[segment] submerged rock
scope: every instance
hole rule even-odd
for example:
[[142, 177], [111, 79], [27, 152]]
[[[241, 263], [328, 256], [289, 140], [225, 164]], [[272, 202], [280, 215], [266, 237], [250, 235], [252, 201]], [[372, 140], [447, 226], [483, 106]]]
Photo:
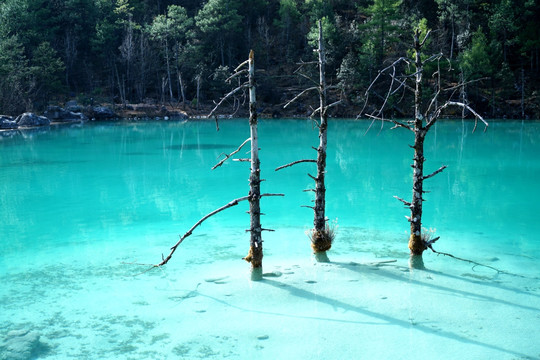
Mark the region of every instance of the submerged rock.
[[8, 332], [7, 336], [2, 346], [2, 355], [1, 359], [20, 360], [29, 360], [37, 357], [37, 355], [42, 347], [40, 340], [40, 335], [35, 331], [31, 331], [22, 329], [24, 330], [15, 330]]
[[19, 127], [20, 126], [32, 127], [33, 126], [46, 126], [50, 125], [50, 121], [47, 117], [43, 116], [39, 116], [33, 113], [25, 113], [23, 114], [18, 116], [15, 120]]
[[45, 111], [44, 115], [48, 118], [53, 121], [64, 122], [83, 122], [89, 119], [83, 114], [79, 112], [75, 112], [66, 110], [58, 106], [49, 106], [47, 110]]

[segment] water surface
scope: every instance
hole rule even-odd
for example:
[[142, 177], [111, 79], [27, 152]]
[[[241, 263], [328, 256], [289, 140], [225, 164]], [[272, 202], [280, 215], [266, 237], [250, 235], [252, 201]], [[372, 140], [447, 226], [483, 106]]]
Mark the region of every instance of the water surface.
[[[425, 253], [426, 271], [410, 271], [408, 262], [406, 209], [393, 195], [408, 199], [411, 194], [412, 133], [375, 126], [365, 135], [369, 122], [331, 119], [328, 138], [327, 217], [339, 230], [328, 264], [314, 265], [305, 231], [311, 228], [313, 213], [303, 205], [311, 205], [313, 181], [306, 175], [317, 170], [310, 162], [275, 172], [275, 167], [300, 159], [315, 157], [318, 140], [312, 121], [285, 119], [260, 121], [262, 192], [284, 193], [286, 197], [262, 199], [263, 227], [276, 230], [264, 234], [265, 270], [278, 276], [258, 283], [249, 282], [248, 265], [241, 260], [249, 248], [247, 202], [209, 219], [188, 238], [166, 267], [138, 275], [149, 267], [137, 265], [159, 263], [162, 254], [203, 215], [248, 192], [249, 163], [229, 162], [212, 171], [222, 154], [235, 150], [250, 134], [246, 119], [222, 121], [218, 133], [213, 121], [91, 123], [75, 128], [60, 128], [0, 138], [0, 235], [0, 346], [6, 359], [10, 331], [23, 329], [39, 332], [40, 342], [28, 358], [127, 359], [274, 358], [283, 351], [288, 358], [349, 359], [361, 352], [370, 358], [540, 358], [540, 346], [534, 339], [540, 338], [540, 237], [538, 180], [540, 176], [540, 122], [492, 121], [486, 133], [465, 121], [442, 121], [433, 128], [426, 140], [426, 174], [448, 164], [446, 171], [425, 182], [424, 226], [441, 237], [435, 249], [519, 275], [512, 276], [445, 257]], [[459, 346], [459, 350], [442, 355], [435, 350]], [[249, 157], [248, 147], [238, 152], [239, 157]], [[302, 333], [316, 338], [305, 342]]]

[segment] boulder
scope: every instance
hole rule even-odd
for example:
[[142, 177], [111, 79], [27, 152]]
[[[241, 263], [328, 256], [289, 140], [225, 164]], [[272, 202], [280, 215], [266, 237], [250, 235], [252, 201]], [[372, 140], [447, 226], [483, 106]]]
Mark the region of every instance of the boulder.
[[3, 115], [0, 115], [0, 129], [17, 129], [18, 127], [17, 123], [14, 121], [13, 121], [12, 117]]
[[90, 117], [97, 119], [97, 120], [102, 119], [109, 119], [118, 117], [116, 113], [111, 109], [107, 107], [103, 106], [95, 106], [90, 108], [88, 112]]
[[40, 342], [40, 336], [36, 331], [22, 330], [11, 330], [7, 335], [2, 347], [3, 349], [2, 359], [19, 360], [29, 360], [35, 358], [42, 348], [42, 344]]
[[83, 122], [89, 119], [83, 114], [79, 112], [79, 113], [74, 112], [66, 110], [58, 106], [49, 106], [43, 115], [48, 118], [52, 121], [61, 122]]
[[31, 127], [36, 126], [46, 126], [50, 125], [50, 121], [47, 117], [41, 116], [39, 116], [33, 113], [25, 113], [23, 114], [18, 116], [15, 120], [15, 121], [18, 125], [19, 126]]
[[83, 111], [83, 107], [82, 107], [78, 104], [76, 100], [71, 100], [67, 102], [66, 103], [64, 108], [68, 111], [79, 113]]

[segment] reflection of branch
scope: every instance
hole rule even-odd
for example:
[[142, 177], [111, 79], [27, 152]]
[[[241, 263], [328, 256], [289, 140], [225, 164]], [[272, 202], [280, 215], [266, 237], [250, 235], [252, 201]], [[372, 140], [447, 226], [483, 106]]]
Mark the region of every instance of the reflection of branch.
[[227, 156], [212, 168], [212, 170], [217, 169], [215, 168], [219, 167], [227, 160], [235, 154], [239, 152], [244, 145], [249, 141], [252, 139], [250, 138], [248, 138], [234, 151], [229, 154], [224, 154]]
[[305, 159], [301, 160], [295, 161], [294, 162], [281, 166], [275, 169], [275, 171], [276, 171], [292, 166], [296, 164], [301, 163], [308, 162], [315, 163], [318, 161], [311, 159]]

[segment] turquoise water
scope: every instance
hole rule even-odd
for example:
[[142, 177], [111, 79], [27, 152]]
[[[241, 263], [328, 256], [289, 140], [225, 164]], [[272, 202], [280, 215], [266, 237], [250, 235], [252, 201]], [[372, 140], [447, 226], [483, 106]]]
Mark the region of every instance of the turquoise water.
[[[411, 133], [375, 126], [365, 135], [369, 121], [331, 120], [328, 139], [327, 216], [338, 228], [336, 243], [329, 253], [332, 264], [313, 266], [306, 231], [311, 227], [313, 212], [301, 205], [311, 205], [312, 194], [302, 191], [313, 186], [307, 173], [315, 173], [314, 164], [301, 164], [274, 173], [274, 168], [301, 158], [314, 158], [318, 137], [311, 120], [263, 120], [259, 123], [263, 193], [284, 193], [286, 197], [262, 199], [263, 227], [276, 230], [265, 234], [265, 269], [281, 276], [255, 284], [246, 280], [249, 266], [241, 260], [249, 248], [247, 203], [242, 203], [208, 220], [186, 240], [166, 267], [141, 274], [151, 264], [159, 262], [162, 254], [203, 215], [248, 192], [249, 163], [229, 162], [214, 171], [210, 170], [222, 153], [229, 153], [250, 136], [246, 120], [224, 120], [217, 133], [214, 121], [89, 123], [81, 127], [22, 132], [10, 137], [0, 137], [0, 282], [0, 357], [11, 358], [10, 331], [23, 329], [39, 332], [40, 342], [19, 358], [83, 359], [274, 358], [279, 350], [305, 359], [349, 359], [356, 345], [344, 338], [342, 331], [359, 331], [366, 344], [355, 337], [359, 350], [380, 358], [410, 358], [406, 351], [419, 345], [413, 331], [439, 346], [463, 345], [461, 357], [540, 358], [540, 317], [540, 222], [536, 219], [540, 210], [540, 122], [492, 121], [488, 130], [472, 132], [473, 123], [458, 121], [441, 121], [428, 135], [425, 152], [427, 173], [448, 164], [446, 171], [427, 181], [423, 223], [441, 237], [435, 249], [519, 275], [507, 276], [428, 252], [424, 257], [428, 273], [408, 271], [407, 210], [392, 196], [411, 197]], [[444, 302], [444, 309], [426, 318], [411, 320], [416, 314], [415, 296]], [[496, 310], [505, 325], [490, 325], [470, 320], [486, 309]], [[351, 330], [351, 313], [389, 324], [370, 339], [369, 321], [359, 320]], [[360, 266], [393, 260], [385, 266], [385, 276], [374, 278], [358, 271]], [[333, 345], [317, 343], [304, 350], [297, 334], [310, 331]], [[387, 309], [376, 301], [393, 299], [380, 286], [408, 299]], [[416, 355], [444, 358], [426, 343]], [[453, 305], [467, 308], [462, 316], [452, 317]], [[501, 340], [508, 331], [519, 338], [507, 343]], [[324, 331], [329, 318], [336, 327], [334, 334]], [[331, 315], [312, 315], [326, 305]], [[519, 317], [523, 319], [519, 326], [505, 328]], [[277, 291], [299, 283], [295, 291]], [[239, 157], [249, 157], [247, 147], [239, 152]], [[456, 298], [481, 300], [461, 304]], [[284, 331], [283, 318], [293, 327]], [[316, 292], [303, 287], [317, 285]], [[385, 349], [390, 338], [395, 344]]]

